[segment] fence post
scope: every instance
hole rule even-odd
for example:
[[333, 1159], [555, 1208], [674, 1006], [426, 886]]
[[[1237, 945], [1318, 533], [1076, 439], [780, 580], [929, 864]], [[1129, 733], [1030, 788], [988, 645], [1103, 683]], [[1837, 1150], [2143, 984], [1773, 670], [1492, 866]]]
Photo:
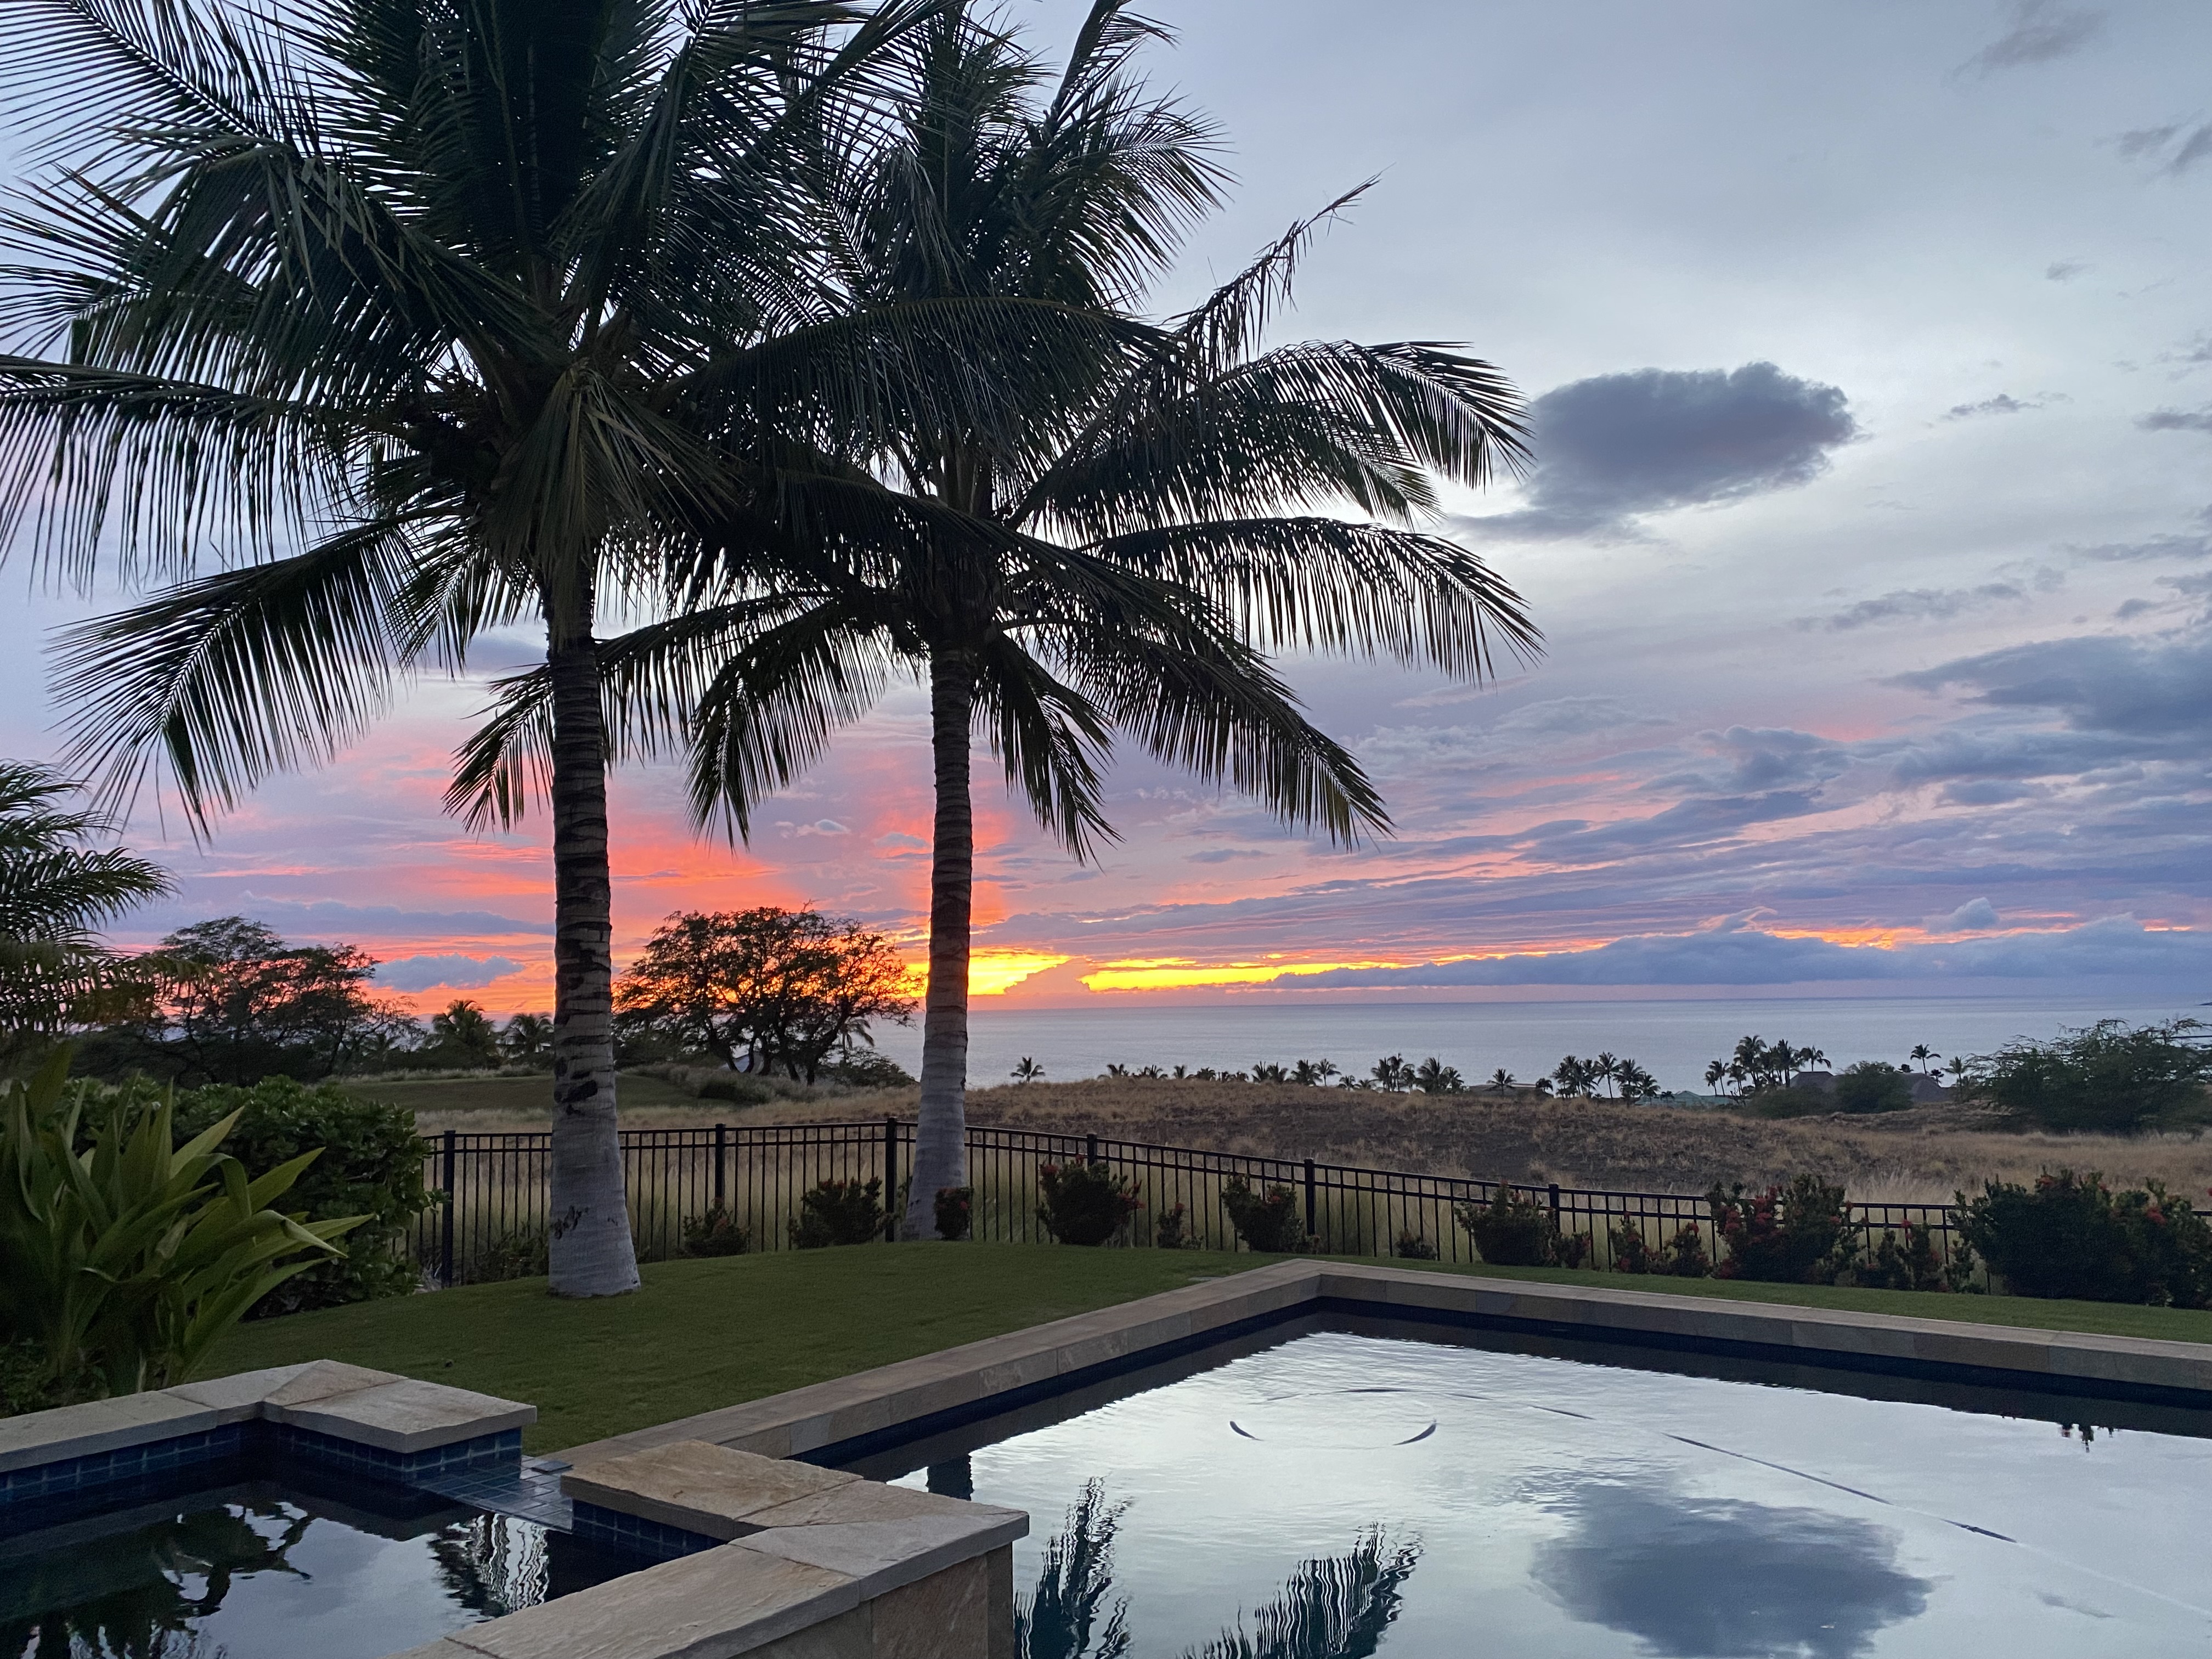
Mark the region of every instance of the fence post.
[[457, 1132], [448, 1127], [442, 1134], [441, 1182], [447, 1195], [441, 1219], [440, 1280], [441, 1287], [450, 1287], [453, 1284], [455, 1218], [458, 1198], [456, 1182]]
[[1316, 1178], [1316, 1164], [1314, 1159], [1307, 1158], [1304, 1164], [1304, 1206], [1305, 1231], [1310, 1237], [1316, 1234], [1317, 1218]]
[[1085, 1158], [1086, 1164], [1094, 1164], [1098, 1162], [1098, 1136], [1094, 1133], [1086, 1135], [1086, 1151]]
[[726, 1210], [726, 1163], [727, 1143], [727, 1128], [726, 1124], [718, 1121], [714, 1127], [714, 1209], [722, 1211]]
[[1559, 1234], [1561, 1203], [1560, 1188], [1557, 1182], [1549, 1184], [1548, 1195], [1550, 1218], [1554, 1236]]
[[884, 1118], [884, 1155], [886, 1213], [884, 1225], [884, 1242], [896, 1242], [901, 1218], [897, 1198], [897, 1119], [888, 1113]]

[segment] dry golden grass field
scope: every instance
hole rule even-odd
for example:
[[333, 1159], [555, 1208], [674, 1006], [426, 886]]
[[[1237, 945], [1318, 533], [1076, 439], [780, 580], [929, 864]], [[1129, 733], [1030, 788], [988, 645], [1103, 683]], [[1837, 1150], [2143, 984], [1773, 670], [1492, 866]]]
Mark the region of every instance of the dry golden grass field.
[[[988, 1087], [969, 1096], [971, 1123], [1078, 1133], [1215, 1150], [1426, 1173], [1454, 1174], [1604, 1188], [1700, 1193], [1717, 1180], [1761, 1184], [1808, 1170], [1842, 1182], [1856, 1200], [1938, 1201], [1985, 1178], [2029, 1179], [2045, 1168], [2099, 1169], [2117, 1183], [2155, 1178], [2203, 1203], [2212, 1183], [2212, 1137], [2178, 1134], [2120, 1137], [2008, 1132], [1971, 1109], [1940, 1106], [1874, 1117], [1826, 1116], [1772, 1121], [1719, 1111], [1480, 1095], [1437, 1097], [1280, 1085], [1120, 1079]], [[633, 1126], [846, 1121], [914, 1113], [915, 1091], [817, 1091], [749, 1108], [696, 1099], [662, 1079], [625, 1073], [620, 1087], [625, 1122]], [[356, 1091], [414, 1107], [422, 1130], [542, 1128], [548, 1085], [543, 1077], [352, 1084]]]

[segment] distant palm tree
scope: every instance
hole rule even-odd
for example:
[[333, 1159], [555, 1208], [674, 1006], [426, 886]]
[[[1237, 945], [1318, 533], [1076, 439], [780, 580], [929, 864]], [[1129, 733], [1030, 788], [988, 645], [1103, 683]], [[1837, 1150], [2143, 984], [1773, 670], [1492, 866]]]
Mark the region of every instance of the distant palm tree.
[[436, 1046], [452, 1051], [453, 1057], [489, 1064], [497, 1059], [499, 1046], [498, 1032], [479, 1003], [469, 999], [455, 999], [430, 1019], [431, 1038]]
[[1553, 1072], [1552, 1079], [1562, 1097], [1586, 1097], [1593, 1087], [1594, 1079], [1590, 1064], [1571, 1054], [1563, 1057]]
[[1502, 1095], [1511, 1092], [1517, 1087], [1516, 1079], [1509, 1070], [1502, 1067], [1494, 1071], [1489, 1085], [1492, 1091]]
[[0, 1060], [34, 1049], [46, 1038], [99, 1016], [103, 994], [122, 989], [131, 977], [126, 965], [100, 944], [96, 930], [140, 904], [173, 891], [173, 881], [164, 868], [118, 848], [95, 848], [115, 827], [101, 814], [61, 805], [76, 787], [47, 767], [0, 760]]
[[1413, 1078], [1414, 1086], [1428, 1094], [1455, 1094], [1462, 1091], [1464, 1086], [1462, 1077], [1456, 1068], [1443, 1064], [1437, 1056], [1430, 1056], [1415, 1068]]
[[1402, 1054], [1395, 1054], [1380, 1059], [1370, 1070], [1370, 1076], [1374, 1082], [1387, 1091], [1400, 1092], [1411, 1088], [1414, 1079], [1414, 1069], [1407, 1063]]
[[509, 1059], [520, 1064], [534, 1064], [544, 1058], [550, 1050], [554, 1026], [550, 1015], [535, 1012], [519, 1012], [510, 1017], [501, 1032], [501, 1047]]
[[1589, 1076], [1593, 1082], [1605, 1085], [1607, 1098], [1614, 1095], [1614, 1087], [1619, 1077], [1620, 1062], [1616, 1056], [1608, 1052], [1601, 1051], [1590, 1064]]
[[1045, 1068], [1031, 1057], [1023, 1056], [1017, 1062], [1011, 1073], [1012, 1079], [1018, 1084], [1027, 1085], [1045, 1077]]
[[1710, 1061], [1703, 1076], [1707, 1090], [1726, 1094], [1730, 1074], [1730, 1063], [1718, 1059]]
[[1914, 1066], [1925, 1070], [1927, 1061], [1938, 1058], [1933, 1049], [1924, 1042], [1917, 1045], [1909, 1052], [1908, 1060]]
[[1547, 1098], [1553, 1096], [1553, 1079], [1547, 1076], [1540, 1076], [1529, 1085], [1532, 1091], [1539, 1097]]
[[1291, 1080], [1304, 1086], [1318, 1086], [1338, 1073], [1338, 1067], [1329, 1060], [1324, 1058], [1316, 1061], [1298, 1060], [1292, 1067]]

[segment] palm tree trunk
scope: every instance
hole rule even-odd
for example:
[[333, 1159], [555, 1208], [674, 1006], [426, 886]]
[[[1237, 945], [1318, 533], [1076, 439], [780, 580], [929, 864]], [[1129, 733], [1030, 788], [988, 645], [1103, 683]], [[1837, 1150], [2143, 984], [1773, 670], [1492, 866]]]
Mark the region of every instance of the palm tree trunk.
[[926, 1237], [933, 1228], [935, 1195], [940, 1189], [966, 1186], [964, 1097], [969, 1030], [969, 989], [974, 849], [970, 747], [975, 690], [972, 668], [956, 653], [937, 653], [932, 659], [931, 689], [936, 799], [932, 878], [930, 941], [917, 1141], [902, 1233], [907, 1238]]
[[550, 1136], [550, 1288], [556, 1296], [587, 1297], [625, 1293], [639, 1286], [619, 1143], [611, 1020], [611, 896], [600, 672], [588, 620], [566, 629], [549, 617], [554, 716], [551, 788], [556, 908], [553, 1119]]

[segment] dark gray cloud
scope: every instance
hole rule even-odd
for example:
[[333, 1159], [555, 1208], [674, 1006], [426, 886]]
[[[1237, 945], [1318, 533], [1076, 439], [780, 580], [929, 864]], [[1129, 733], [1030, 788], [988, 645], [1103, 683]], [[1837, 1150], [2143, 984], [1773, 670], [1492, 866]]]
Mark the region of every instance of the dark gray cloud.
[[1919, 1616], [1935, 1584], [1897, 1566], [1898, 1534], [1863, 1519], [1812, 1510], [1703, 1498], [1636, 1486], [1605, 1483], [1586, 1487], [1559, 1506], [1571, 1520], [1569, 1531], [1537, 1549], [1532, 1574], [1576, 1619], [1635, 1636], [1646, 1653], [1672, 1659], [1757, 1659], [1784, 1653], [1808, 1659], [1852, 1659], [1866, 1651], [1882, 1628]]
[[1699, 740], [1726, 763], [1725, 771], [1688, 768], [1653, 779], [1646, 787], [1696, 790], [1740, 794], [1818, 786], [1840, 775], [1850, 763], [1846, 746], [1817, 734], [1791, 729], [1738, 726], [1698, 733]]
[[507, 975], [522, 970], [524, 964], [502, 956], [478, 958], [459, 954], [411, 956], [384, 962], [376, 969], [374, 978], [380, 985], [396, 991], [412, 993], [439, 988], [479, 990]]
[[[2103, 562], [2138, 562], [2162, 559], [2198, 559], [2212, 557], [2212, 534], [2163, 533], [2142, 541], [2069, 546], [2064, 550], [2076, 557]], [[2212, 520], [2212, 510], [2198, 516]]]
[[1989, 416], [2027, 412], [2045, 407], [2045, 401], [2039, 399], [2019, 400], [2007, 393], [1999, 393], [1994, 397], [1977, 402], [1956, 404], [1948, 409], [1942, 419], [1948, 421], [1956, 421]]
[[1963, 687], [1975, 702], [1998, 708], [2044, 710], [2057, 714], [2073, 731], [2143, 738], [2212, 733], [2212, 631], [2197, 630], [2179, 636], [2146, 640], [2118, 636], [2082, 636], [2014, 646], [1895, 678], [1891, 684], [1928, 690]]
[[2077, 52], [2101, 32], [2105, 20], [2102, 11], [2065, 9], [2048, 0], [2017, 0], [2010, 9], [2011, 27], [1961, 65], [1961, 71], [1988, 75], [2005, 70], [2050, 62]]
[[1528, 511], [1458, 521], [1480, 534], [1534, 538], [1633, 533], [1630, 521], [1638, 515], [1686, 507], [1722, 503], [1808, 483], [1826, 470], [1831, 451], [1853, 439], [1858, 429], [1840, 388], [1787, 374], [1771, 362], [1753, 362], [1733, 370], [1676, 371], [1652, 368], [1574, 381], [1536, 398], [1530, 411], [1534, 462]]
[[2047, 281], [2063, 283], [2093, 268], [2085, 262], [2075, 260], [2065, 260], [2051, 263], [2046, 268], [2045, 275]]
[[[1840, 945], [1814, 937], [1788, 938], [1747, 928], [1630, 936], [1588, 951], [1494, 956], [1390, 969], [1347, 969], [1299, 977], [1301, 987], [1426, 988], [1534, 986], [1762, 985], [1978, 978], [2171, 978], [2176, 982], [2197, 982], [2212, 971], [2212, 935], [2197, 932], [2147, 928], [2130, 917], [2114, 917], [2063, 931], [2020, 933], [1882, 948]], [[1984, 907], [1994, 917], [1995, 907], [1984, 899], [1965, 904], [1948, 919], [1964, 929], [1994, 925], [1979, 920]]]
[[1930, 923], [1932, 932], [1948, 933], [1996, 930], [2002, 925], [2001, 917], [1989, 898], [1983, 896], [1967, 902], [1939, 921]]
[[197, 921], [216, 907], [264, 922], [288, 934], [330, 939], [350, 939], [362, 936], [435, 934], [467, 936], [552, 935], [556, 930], [550, 921], [522, 921], [498, 914], [477, 910], [421, 911], [390, 906], [359, 905], [331, 900], [302, 901], [260, 896], [249, 890], [224, 895], [218, 890], [203, 902], [191, 894], [133, 915], [138, 923], [174, 913]]
[[2136, 424], [2142, 429], [2151, 431], [2190, 431], [2212, 433], [2212, 406], [2192, 411], [2162, 407], [2139, 418]]
[[1797, 618], [1793, 625], [1801, 629], [1819, 629], [1829, 631], [1847, 631], [1877, 624], [1951, 619], [1972, 610], [2002, 602], [2024, 602], [2030, 597], [2027, 588], [2017, 581], [2000, 580], [1969, 588], [1945, 589], [1899, 589], [1856, 603], [1828, 615]]
[[2124, 132], [2115, 142], [2118, 151], [2125, 159], [2159, 158], [2160, 173], [2177, 176], [2212, 155], [2212, 121], [2191, 128], [2185, 121]]

